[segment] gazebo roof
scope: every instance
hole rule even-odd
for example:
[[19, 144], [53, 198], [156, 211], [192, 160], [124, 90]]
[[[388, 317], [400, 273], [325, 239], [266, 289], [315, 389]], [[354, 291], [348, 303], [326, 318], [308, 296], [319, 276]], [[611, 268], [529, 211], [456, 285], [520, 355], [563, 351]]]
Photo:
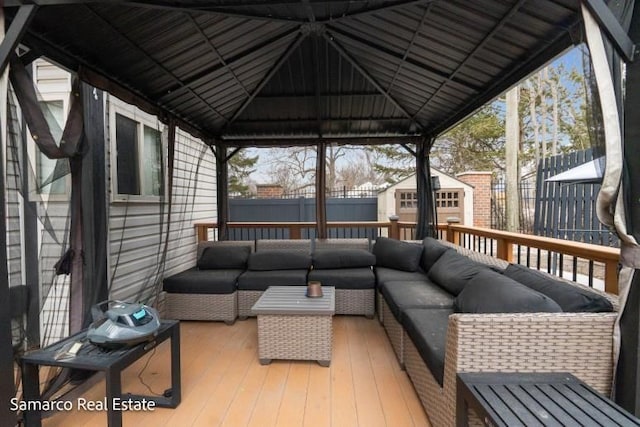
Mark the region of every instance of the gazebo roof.
[[[36, 13], [22, 42], [25, 46], [72, 70], [83, 69], [84, 79], [164, 118], [177, 117], [182, 127], [205, 139], [223, 141], [236, 146], [271, 145], [287, 139], [291, 144], [313, 143], [318, 137], [368, 143], [441, 133], [573, 44], [581, 20], [578, 0], [508, 0], [400, 1], [396, 0], [302, 1], [219, 0], [101, 1], [45, 0]], [[19, 0], [5, 0], [5, 6], [15, 6], [26, 3]], [[7, 8], [9, 20], [17, 9]]]

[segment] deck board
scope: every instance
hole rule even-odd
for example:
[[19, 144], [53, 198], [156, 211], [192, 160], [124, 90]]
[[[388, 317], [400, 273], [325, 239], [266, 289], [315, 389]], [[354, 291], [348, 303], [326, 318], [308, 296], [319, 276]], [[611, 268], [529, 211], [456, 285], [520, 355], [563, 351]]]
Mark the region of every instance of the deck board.
[[[428, 421], [406, 373], [400, 370], [383, 329], [377, 321], [358, 316], [334, 316], [334, 356], [328, 369], [311, 361], [275, 361], [265, 367], [259, 364], [257, 356], [257, 328], [255, 319], [237, 322], [232, 327], [216, 322], [181, 322], [182, 402], [177, 409], [158, 408], [152, 412], [126, 412], [123, 417], [124, 424], [140, 427], [187, 426], [375, 426], [429, 426]], [[162, 392], [169, 384], [169, 346], [162, 343], [151, 357], [142, 377], [155, 392]], [[43, 421], [44, 427], [53, 427], [73, 425], [106, 426], [106, 413], [75, 411], [68, 413], [61, 413]], [[123, 391], [149, 394], [137, 377], [148, 356], [123, 372]], [[104, 398], [104, 380], [84, 393], [83, 397], [94, 400]]]

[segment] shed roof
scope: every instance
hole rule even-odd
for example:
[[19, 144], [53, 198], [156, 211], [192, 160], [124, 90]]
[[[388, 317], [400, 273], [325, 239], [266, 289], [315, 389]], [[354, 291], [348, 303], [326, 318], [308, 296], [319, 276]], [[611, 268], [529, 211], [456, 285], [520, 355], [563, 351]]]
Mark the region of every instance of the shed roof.
[[[312, 143], [318, 137], [371, 143], [388, 142], [404, 136], [438, 135], [573, 44], [580, 20], [578, 0], [456, 0], [438, 1], [375, 0], [229, 1], [172, 0], [106, 1], [43, 0], [25, 36], [24, 45], [73, 70], [84, 69], [84, 76], [90, 83], [116, 93], [143, 108], [164, 117], [176, 116], [188, 130], [204, 139], [224, 140], [235, 146]], [[9, 20], [23, 0], [5, 0]]]

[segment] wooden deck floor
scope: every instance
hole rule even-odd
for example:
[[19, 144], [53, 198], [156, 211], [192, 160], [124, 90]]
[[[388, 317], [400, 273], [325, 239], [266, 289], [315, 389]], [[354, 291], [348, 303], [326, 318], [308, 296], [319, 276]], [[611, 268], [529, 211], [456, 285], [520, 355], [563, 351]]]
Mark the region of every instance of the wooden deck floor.
[[[358, 316], [335, 316], [334, 321], [334, 346], [331, 366], [325, 369], [314, 362], [297, 362], [275, 361], [266, 366], [260, 365], [257, 358], [257, 341], [256, 320], [237, 321], [232, 327], [216, 322], [181, 322], [182, 402], [177, 409], [158, 408], [151, 412], [124, 412], [124, 426], [149, 427], [172, 426], [368, 426], [429, 426], [428, 421], [412, 385], [405, 372], [400, 369], [384, 331], [377, 321]], [[142, 377], [153, 391], [160, 393], [169, 386], [169, 355], [167, 343], [163, 343], [151, 357]], [[106, 426], [106, 412], [71, 411], [57, 414], [43, 422], [45, 427], [66, 426]], [[150, 357], [146, 357], [123, 373], [123, 392], [148, 394], [137, 375]], [[104, 395], [104, 380], [82, 396], [88, 399], [102, 399]]]

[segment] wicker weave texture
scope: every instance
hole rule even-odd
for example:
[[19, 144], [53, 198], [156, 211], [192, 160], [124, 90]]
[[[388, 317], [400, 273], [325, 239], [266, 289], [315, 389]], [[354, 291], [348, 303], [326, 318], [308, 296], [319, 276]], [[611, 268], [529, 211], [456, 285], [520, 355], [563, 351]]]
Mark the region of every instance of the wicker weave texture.
[[336, 289], [335, 304], [335, 308], [336, 314], [351, 315], [358, 315], [373, 316], [375, 313], [375, 289]]
[[432, 426], [437, 426], [450, 427], [444, 421], [448, 412], [445, 408], [445, 403], [442, 389], [435, 379], [426, 365], [412, 341], [407, 339], [404, 357], [404, 362], [407, 373], [411, 380], [430, 421]]
[[242, 290], [237, 291], [238, 295], [238, 316], [243, 318], [253, 316], [251, 310], [253, 306], [258, 300], [262, 295], [265, 291]]
[[332, 315], [259, 315], [257, 320], [258, 328], [259, 359], [268, 359], [315, 360], [322, 361], [331, 361], [333, 340]]
[[378, 319], [381, 325], [385, 324], [384, 323], [384, 316], [382, 307], [383, 307], [384, 302], [384, 298], [382, 294], [379, 290], [379, 289], [376, 291]]
[[383, 326], [387, 334], [398, 361], [401, 367], [404, 367], [404, 341], [410, 341], [410, 339], [405, 339], [406, 334], [403, 327], [397, 320], [389, 308], [388, 304], [383, 297], [382, 307], [384, 322]]
[[167, 318], [182, 320], [206, 320], [232, 322], [237, 318], [237, 291], [230, 294], [190, 294], [166, 293], [165, 298], [165, 314]]

